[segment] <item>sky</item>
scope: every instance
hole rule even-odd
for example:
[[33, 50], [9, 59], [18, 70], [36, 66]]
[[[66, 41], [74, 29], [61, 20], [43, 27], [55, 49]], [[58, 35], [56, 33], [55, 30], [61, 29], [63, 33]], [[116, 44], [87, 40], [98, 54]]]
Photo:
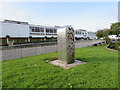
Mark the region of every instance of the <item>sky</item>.
[[55, 26], [53, 25], [60, 26], [71, 25], [75, 28], [73, 29], [84, 29], [88, 31], [94, 31], [94, 32], [100, 29], [106, 28], [110, 28], [111, 23], [114, 23], [118, 21], [118, 2], [3, 2], [5, 3], [0, 3], [1, 8], [0, 13], [1, 11], [0, 18], [1, 19], [7, 19], [21, 21], [25, 21], [31, 23], [29, 24], [46, 25]]

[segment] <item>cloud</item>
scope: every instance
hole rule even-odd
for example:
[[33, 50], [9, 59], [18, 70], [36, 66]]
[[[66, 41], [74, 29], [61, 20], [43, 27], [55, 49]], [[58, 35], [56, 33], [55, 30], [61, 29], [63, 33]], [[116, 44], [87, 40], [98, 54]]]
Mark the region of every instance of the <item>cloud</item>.
[[18, 11], [17, 13], [20, 18], [21, 19], [26, 20], [30, 20], [30, 16], [26, 13], [28, 12], [22, 11]]
[[72, 25], [75, 29], [79, 28], [81, 29], [85, 29], [89, 31], [97, 31], [98, 29], [109, 28], [112, 22], [113, 23], [117, 21], [117, 10], [114, 11], [110, 13], [106, 13], [108, 14], [106, 16], [104, 12], [103, 13], [99, 15], [97, 14], [98, 12], [90, 10], [91, 11], [86, 11], [83, 13], [78, 13], [73, 15], [65, 16], [67, 17], [63, 16], [61, 19], [61, 17], [56, 15], [56, 17], [48, 17], [49, 15], [47, 17], [39, 15], [39, 12], [38, 15], [34, 14], [30, 13], [30, 14], [26, 11], [21, 9], [20, 6], [19, 6], [14, 3], [0, 3], [1, 8], [2, 7], [0, 12], [2, 12], [2, 14], [0, 14], [0, 18], [5, 19], [15, 20], [22, 21], [26, 21], [34, 24], [49, 25], [53, 25], [51, 26], [56, 25], [61, 26], [68, 25]]
[[1, 0], [1, 2], [118, 2], [120, 0]]
[[5, 19], [15, 20], [24, 21], [29, 21], [30, 18], [26, 11], [22, 10], [14, 3], [1, 3], [0, 6], [1, 4], [1, 9], [2, 15], [1, 13], [0, 18]]
[[102, 15], [97, 15], [97, 12], [93, 12], [91, 11], [89, 12], [79, 13], [74, 15], [65, 17], [63, 18], [57, 17], [53, 19], [54, 18], [49, 18], [49, 20], [46, 16], [46, 18], [41, 18], [37, 21], [41, 21], [43, 23], [49, 23], [51, 25], [59, 25], [57, 26], [71, 25], [75, 28], [73, 29], [85, 29], [89, 31], [96, 31], [100, 29], [106, 28], [110, 28], [111, 23], [113, 23], [117, 21], [117, 18], [111, 16], [114, 16], [109, 13], [107, 14], [109, 15], [104, 15], [100, 16]]

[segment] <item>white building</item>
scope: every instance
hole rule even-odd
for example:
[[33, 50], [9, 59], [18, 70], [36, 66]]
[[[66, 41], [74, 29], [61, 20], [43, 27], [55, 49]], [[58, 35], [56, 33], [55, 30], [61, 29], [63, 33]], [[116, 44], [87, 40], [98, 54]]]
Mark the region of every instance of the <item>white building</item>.
[[118, 39], [120, 38], [116, 35], [109, 35], [108, 37], [111, 39]]
[[0, 22], [0, 27], [2, 30], [1, 29], [0, 39], [2, 39], [2, 44], [4, 43], [5, 45], [11, 43], [23, 43], [27, 42], [26, 43], [31, 41], [32, 42], [40, 42], [40, 41], [52, 39], [53, 41], [56, 37], [57, 39], [57, 28], [55, 27], [50, 26], [46, 26], [36, 25], [28, 24], [28, 22], [15, 21], [11, 20], [5, 20]]
[[36, 37], [42, 37], [40, 38], [45, 37], [57, 37], [56, 31], [57, 33], [57, 29], [58, 28], [49, 26], [35, 25], [29, 24], [26, 22], [13, 21], [9, 20], [4, 20], [6, 21], [0, 22], [0, 23], [2, 27], [2, 34], [0, 36], [1, 38], [5, 38], [8, 34], [11, 38], [19, 38], [17, 37], [22, 38], [28, 38], [29, 36]]
[[85, 39], [87, 34], [86, 35], [86, 30], [80, 29], [76, 29], [75, 32], [75, 38], [78, 39]]
[[2, 34], [0, 34], [0, 38], [5, 38], [8, 34], [10, 37], [17, 38], [19, 37], [20, 38], [26, 37], [29, 37], [29, 26], [27, 22], [20, 22], [14, 21], [6, 20], [2, 22], [0, 22], [1, 25], [0, 26], [2, 26]]
[[89, 39], [96, 39], [96, 36], [95, 32], [87, 31], [87, 33], [86, 37]]
[[96, 35], [95, 32], [88, 31], [81, 29], [76, 29], [75, 32], [75, 38], [80, 39], [96, 39]]
[[[10, 39], [10, 40], [15, 42], [18, 43], [25, 42], [29, 42], [34, 39], [36, 41], [40, 41], [41, 38], [41, 40], [44, 39], [42, 40], [54, 39], [52, 40], [57, 39], [57, 28], [61, 27], [59, 26], [48, 26], [36, 25], [30, 24], [27, 22], [16, 21], [10, 20], [5, 20], [1, 22], [0, 21], [0, 26], [2, 30], [0, 37], [2, 39], [3, 43], [6, 43], [6, 38], [8, 42], [8, 35]], [[76, 29], [75, 32], [75, 36], [76, 40], [79, 39], [87, 39], [87, 38], [91, 39], [95, 39], [95, 33], [93, 32], [89, 32], [85, 30], [81, 29]]]

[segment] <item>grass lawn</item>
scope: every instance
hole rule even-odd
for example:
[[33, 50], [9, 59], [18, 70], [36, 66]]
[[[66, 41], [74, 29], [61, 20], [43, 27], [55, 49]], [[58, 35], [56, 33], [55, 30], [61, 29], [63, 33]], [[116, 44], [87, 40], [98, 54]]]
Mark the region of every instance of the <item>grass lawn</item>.
[[114, 88], [118, 87], [118, 52], [112, 51], [105, 48], [107, 46], [97, 46], [95, 47], [91, 46], [93, 47], [88, 47], [77, 49], [76, 50], [76, 59], [87, 62], [87, 64], [85, 64], [70, 68], [71, 69], [63, 69], [58, 66], [56, 66], [46, 62], [45, 62], [44, 58], [49, 57], [57, 56], [57, 53], [52, 53], [39, 55], [31, 56], [19, 59], [10, 60], [6, 61], [3, 61], [2, 66], [3, 84], [3, 88]]

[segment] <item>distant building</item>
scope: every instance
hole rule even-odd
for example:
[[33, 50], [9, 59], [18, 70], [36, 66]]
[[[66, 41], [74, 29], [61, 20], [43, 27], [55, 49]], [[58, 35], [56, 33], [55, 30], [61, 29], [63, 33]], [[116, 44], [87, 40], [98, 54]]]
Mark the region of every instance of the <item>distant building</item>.
[[108, 37], [111, 39], [120, 39], [120, 35], [109, 35]]
[[30, 23], [29, 28], [29, 36], [35, 37], [39, 37], [43, 38], [48, 37], [46, 38], [51, 38], [55, 37], [56, 39], [57, 35], [57, 28], [55, 27], [47, 26], [35, 25], [31, 25]]
[[96, 35], [95, 32], [87, 31], [87, 38], [92, 39], [96, 39]]
[[86, 35], [86, 30], [78, 29], [76, 29], [75, 32], [75, 36], [76, 40], [81, 39], [85, 39], [87, 34]]
[[1, 22], [0, 23], [2, 27], [2, 35], [1, 33], [0, 38], [6, 38], [7, 34], [8, 35], [13, 38], [25, 38], [29, 37], [29, 26], [27, 22], [20, 22], [16, 21], [4, 20], [5, 21]]
[[76, 29], [75, 32], [75, 36], [76, 40], [85, 39], [89, 39], [87, 40], [92, 39], [96, 39], [96, 35], [95, 32], [88, 31], [81, 29]]
[[[5, 20], [0, 22], [0, 26], [2, 27], [2, 34], [0, 35], [0, 39], [2, 39], [2, 43], [5, 44], [9, 44], [11, 42], [15, 43], [30, 42], [33, 40], [37, 42], [39, 41], [46, 40], [56, 40], [57, 38], [57, 28], [59, 28], [62, 26], [48, 26], [36, 25], [30, 24], [27, 22], [16, 21], [10, 20]], [[82, 29], [76, 29], [75, 32], [75, 36], [76, 40], [83, 39], [95, 39], [95, 34], [94, 32], [90, 32]]]

